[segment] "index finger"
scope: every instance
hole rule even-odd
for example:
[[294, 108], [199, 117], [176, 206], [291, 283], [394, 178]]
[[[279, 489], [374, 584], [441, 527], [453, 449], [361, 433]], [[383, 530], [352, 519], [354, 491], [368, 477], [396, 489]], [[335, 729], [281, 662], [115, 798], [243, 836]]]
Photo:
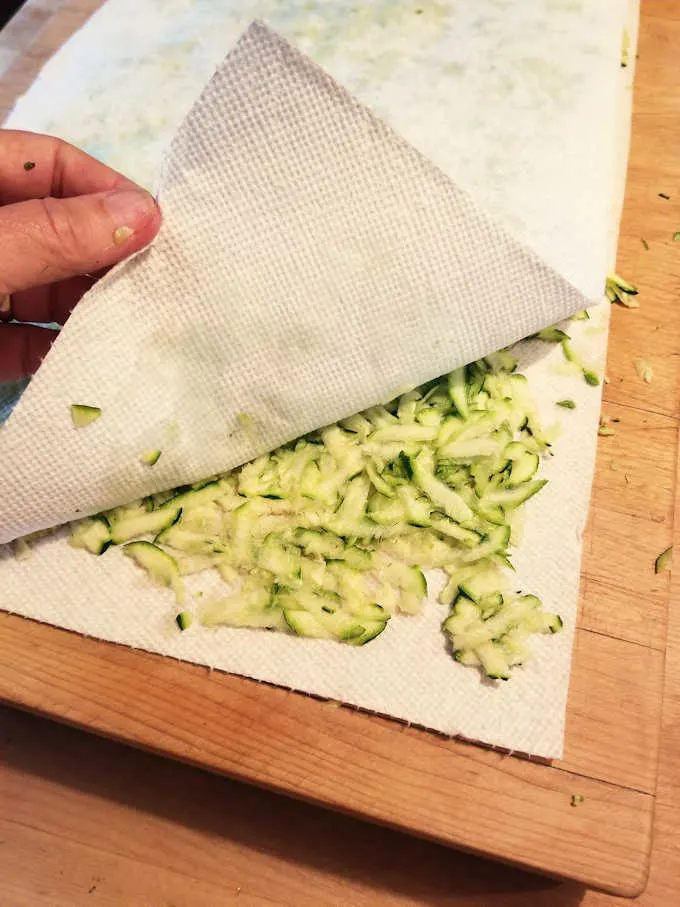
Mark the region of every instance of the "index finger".
[[126, 185], [134, 185], [129, 179], [81, 150], [56, 137], [17, 130], [0, 130], [0, 206], [26, 200], [48, 197], [64, 198], [106, 191]]

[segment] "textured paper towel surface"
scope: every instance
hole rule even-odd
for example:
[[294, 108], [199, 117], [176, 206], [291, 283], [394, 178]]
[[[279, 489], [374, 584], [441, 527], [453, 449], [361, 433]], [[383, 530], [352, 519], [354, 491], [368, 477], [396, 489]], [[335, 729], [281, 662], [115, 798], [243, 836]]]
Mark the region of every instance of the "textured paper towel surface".
[[[555, 373], [544, 349], [523, 346], [523, 361], [548, 422], [556, 399], [573, 396], [580, 408], [563, 416], [566, 427], [546, 472], [552, 483], [530, 506], [525, 540], [517, 555], [518, 585], [542, 595], [547, 605], [566, 616], [566, 634], [540, 642], [537, 660], [499, 691], [480, 683], [477, 675], [454, 664], [442, 646], [440, 610], [431, 602], [423, 618], [398, 618], [383, 636], [361, 651], [248, 631], [223, 630], [191, 637], [173, 632], [168, 594], [150, 588], [131, 563], [113, 551], [100, 560], [69, 549], [61, 537], [42, 543], [29, 561], [16, 562], [6, 553], [0, 560], [3, 607], [88, 634], [219, 667], [336, 698], [444, 731], [547, 756], [560, 754], [578, 580], [579, 537], [585, 518], [591, 478], [599, 398], [596, 392]], [[566, 41], [563, 27], [552, 34], [513, 19], [507, 8], [496, 12], [485, 4], [486, 31], [465, 35], [465, 52], [478, 61], [476, 72], [531, 44], [536, 56], [556, 61], [564, 71], [579, 69], [582, 85], [592, 79], [587, 101], [573, 93], [565, 106], [546, 104], [522, 111], [522, 133], [534, 135], [532, 148], [505, 143], [503, 170], [474, 169], [474, 161], [490, 158], [494, 129], [521, 113], [504, 105], [482, 79], [451, 68], [456, 46], [409, 54], [415, 31], [405, 26], [391, 83], [400, 89], [393, 96], [376, 80], [363, 82], [350, 61], [335, 52], [334, 73], [368, 100], [380, 99], [385, 114], [454, 176], [464, 171], [469, 189], [504, 208], [502, 219], [526, 239], [544, 236], [556, 262], [566, 262], [575, 247], [569, 236], [548, 226], [583, 210], [583, 249], [592, 249], [614, 230], [622, 173], [613, 167], [621, 138], [613, 132], [618, 48], [622, 19], [616, 11], [605, 24], [599, 4], [585, 4], [568, 34], [580, 39]], [[74, 54], [50, 64], [49, 77], [24, 100], [11, 124], [19, 128], [53, 129], [142, 179], [152, 173], [162, 127], [147, 125], [167, 96], [186, 100], [186, 78], [200, 82], [198, 66], [151, 80], [158, 103], [153, 109], [120, 92], [128, 71], [131, 86], [141, 79], [136, 59], [110, 47], [124, 0], [117, 0], [104, 9], [90, 29], [77, 36], [82, 57], [90, 54], [98, 98], [124, 106], [119, 132], [98, 122], [100, 104], [89, 100], [69, 75], [78, 70]], [[553, 180], [550, 205], [531, 207], [532, 198], [522, 194], [520, 175], [531, 171], [533, 186], [562, 154], [587, 181], [595, 171], [610, 177], [599, 198], [583, 183]], [[125, 49], [168, 40], [163, 4], [136, 4], [138, 30], [125, 29]], [[464, 159], [455, 145], [455, 128], [477, 97], [487, 116], [467, 129], [469, 146], [480, 150]], [[604, 325], [578, 326], [589, 362], [601, 367], [606, 340]], [[214, 24], [240, 4], [201, 4], [204, 44], [216, 41]], [[408, 113], [405, 99], [418, 90], [414, 72], [425, 74], [425, 97], [436, 96], [443, 115], [436, 122], [423, 102]], [[59, 119], [46, 104], [56, 85], [65, 93], [68, 115]], [[450, 3], [450, 35], [465, 32], [465, 5]], [[590, 41], [611, 57], [611, 65], [587, 63], [583, 56]], [[582, 139], [571, 129], [557, 129], [564, 115], [585, 126]], [[601, 134], [593, 135], [587, 123], [602, 123]], [[160, 56], [144, 52], [146, 68]], [[204, 27], [210, 7], [213, 11], [212, 28]], [[545, 2], [541, 12], [564, 5]], [[132, 148], [125, 143], [130, 134], [137, 139]], [[366, 73], [364, 50], [357, 56]], [[489, 38], [500, 43], [492, 54]], [[164, 103], [169, 118], [172, 103]]]
[[[454, 184], [341, 89], [320, 69], [264, 25], [253, 24], [213, 78], [173, 141], [159, 193], [165, 221], [155, 246], [101, 281], [78, 307], [0, 436], [0, 457], [13, 481], [2, 498], [0, 541], [105, 508], [243, 463], [255, 455], [498, 349], [586, 306], [585, 296], [485, 217]], [[69, 403], [101, 406], [103, 417], [85, 432], [73, 429]], [[142, 452], [159, 447], [164, 453], [153, 471], [140, 462]], [[247, 412], [255, 430], [241, 427], [238, 412]]]

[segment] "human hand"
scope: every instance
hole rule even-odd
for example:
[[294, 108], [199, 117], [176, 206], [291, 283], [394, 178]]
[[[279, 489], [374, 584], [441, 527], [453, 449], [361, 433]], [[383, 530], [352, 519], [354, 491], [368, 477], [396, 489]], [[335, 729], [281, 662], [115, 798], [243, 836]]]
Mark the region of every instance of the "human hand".
[[54, 137], [18, 131], [0, 130], [0, 315], [0, 320], [20, 323], [0, 324], [0, 382], [26, 377], [35, 372], [56, 336], [56, 332], [21, 322], [64, 323], [77, 301], [109, 267], [147, 245], [159, 230], [161, 215], [151, 195], [125, 177], [78, 149]]

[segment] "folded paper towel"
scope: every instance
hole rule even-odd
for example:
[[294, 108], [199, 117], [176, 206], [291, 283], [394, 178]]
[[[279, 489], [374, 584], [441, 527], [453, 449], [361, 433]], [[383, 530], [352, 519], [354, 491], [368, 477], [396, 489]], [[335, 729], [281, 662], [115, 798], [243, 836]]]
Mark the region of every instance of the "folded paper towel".
[[[262, 23], [250, 27], [200, 97], [174, 139], [163, 173], [160, 197], [165, 222], [154, 246], [108, 275], [81, 302], [0, 435], [0, 453], [7, 482], [0, 514], [0, 542], [242, 464], [254, 455], [373, 404], [517, 340], [586, 306], [590, 300], [477, 209], [469, 197], [319, 68]], [[100, 406], [103, 418], [83, 432], [72, 427], [69, 405], [76, 403]], [[140, 462], [142, 452], [159, 447], [164, 454], [153, 472]], [[245, 411], [249, 429], [238, 419]]]

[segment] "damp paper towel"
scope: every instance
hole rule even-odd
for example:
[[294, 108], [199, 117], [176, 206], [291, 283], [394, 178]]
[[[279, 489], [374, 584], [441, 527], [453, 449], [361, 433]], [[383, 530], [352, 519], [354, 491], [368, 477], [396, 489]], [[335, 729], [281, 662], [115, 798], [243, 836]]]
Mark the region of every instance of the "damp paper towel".
[[[587, 306], [588, 299], [480, 212], [451, 181], [352, 98], [313, 63], [263, 24], [251, 26], [202, 94], [172, 143], [159, 192], [165, 223], [155, 246], [99, 283], [78, 308], [0, 436], [0, 457], [13, 477], [0, 513], [0, 542], [241, 464], [254, 456], [500, 348]], [[73, 430], [68, 403], [90, 403], [102, 408], [104, 417], [87, 432]], [[162, 448], [163, 457], [153, 472], [139, 461], [142, 451]], [[238, 413], [246, 412], [255, 431], [240, 426]], [[590, 291], [596, 299], [603, 291], [601, 275]]]
[[[250, 29], [208, 88], [174, 141], [163, 184], [164, 231], [154, 248], [101, 283], [78, 310], [2, 433], [0, 450], [13, 481], [1, 514], [4, 538], [93, 509], [233, 465], [262, 449], [348, 413], [517, 338], [585, 304], [579, 293], [488, 221], [452, 184], [275, 34], [258, 24]], [[534, 506], [525, 543], [518, 553], [518, 585], [530, 586], [567, 617], [567, 631], [549, 646], [539, 640], [536, 661], [499, 692], [453, 662], [444, 649], [439, 608], [430, 601], [422, 617], [398, 619], [365, 651], [252, 631], [223, 629], [179, 638], [172, 630], [167, 595], [151, 587], [116, 551], [96, 560], [66, 547], [62, 533], [40, 544], [29, 562], [1, 559], [2, 607], [76, 630], [339, 699], [443, 731], [548, 756], [560, 753], [579, 564], [579, 536], [585, 517], [593, 451], [593, 419], [582, 425], [545, 472], [554, 479]], [[73, 433], [61, 414], [73, 399], [101, 404], [106, 417], [85, 432]], [[149, 446], [163, 446], [169, 464], [153, 486], [129, 468]], [[247, 410], [261, 433], [255, 442], [235, 431], [237, 411]], [[598, 400], [579, 386], [584, 413], [594, 414]], [[528, 350], [528, 373], [545, 365], [537, 351]], [[63, 475], [50, 452], [65, 451]], [[24, 450], [33, 451], [29, 471]]]

